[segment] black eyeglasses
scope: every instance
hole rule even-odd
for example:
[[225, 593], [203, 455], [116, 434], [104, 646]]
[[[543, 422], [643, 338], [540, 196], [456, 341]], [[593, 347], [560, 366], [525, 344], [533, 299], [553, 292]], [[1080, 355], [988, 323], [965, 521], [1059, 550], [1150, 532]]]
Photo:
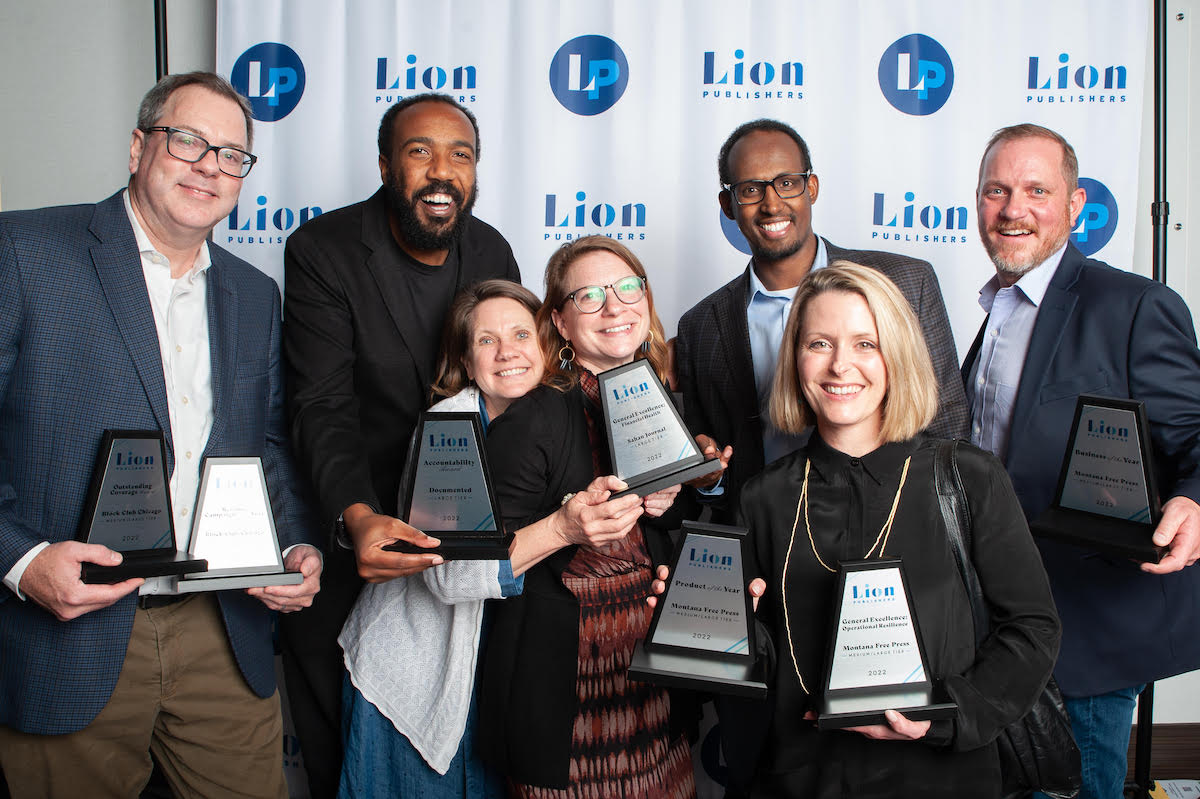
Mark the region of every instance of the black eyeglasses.
[[637, 276], [629, 276], [604, 286], [585, 286], [575, 290], [565, 297], [563, 303], [569, 298], [581, 313], [587, 314], [596, 313], [604, 307], [607, 297], [607, 289], [611, 288], [616, 298], [624, 304], [630, 305], [639, 302], [645, 295], [646, 283], [644, 278]]
[[144, 133], [161, 132], [167, 134], [167, 149], [169, 154], [180, 160], [191, 163], [197, 163], [206, 156], [209, 151], [215, 151], [218, 168], [222, 173], [244, 179], [258, 159], [254, 155], [234, 147], [210, 145], [208, 141], [193, 133], [171, 127], [157, 126], [144, 129]]
[[782, 174], [771, 180], [749, 180], [741, 181], [725, 186], [738, 205], [752, 205], [760, 203], [765, 197], [767, 186], [772, 186], [780, 199], [789, 199], [797, 197], [806, 191], [808, 179], [814, 174], [811, 170], [807, 172]]

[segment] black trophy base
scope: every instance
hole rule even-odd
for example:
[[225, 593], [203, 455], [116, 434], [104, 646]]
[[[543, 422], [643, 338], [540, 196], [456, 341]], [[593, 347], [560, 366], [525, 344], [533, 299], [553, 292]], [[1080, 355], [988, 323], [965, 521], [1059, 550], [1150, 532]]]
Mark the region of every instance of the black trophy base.
[[429, 536], [440, 539], [440, 545], [432, 548], [420, 547], [402, 540], [398, 540], [383, 547], [385, 551], [399, 552], [407, 554], [437, 554], [442, 556], [444, 560], [510, 560], [509, 549], [514, 535], [463, 536], [458, 534], [431, 532]]
[[1030, 524], [1031, 531], [1036, 535], [1066, 542], [1108, 555], [1140, 562], [1158, 563], [1167, 552], [1167, 548], [1156, 546], [1152, 540], [1154, 526], [1149, 524], [1099, 516], [1063, 508], [1051, 507]]
[[631, 483], [628, 488], [611, 496], [612, 499], [632, 494], [642, 497], [672, 486], [683, 483], [721, 470], [720, 458], [712, 458], [693, 465], [689, 467], [663, 475], [642, 483]]
[[953, 718], [957, 711], [957, 704], [950, 700], [937, 688], [898, 688], [881, 691], [868, 689], [862, 693], [825, 698], [820, 702], [817, 723], [818, 729], [823, 731], [878, 724], [887, 724], [885, 710], [895, 710], [911, 721], [933, 720]]
[[165, 576], [173, 576], [206, 571], [208, 567], [208, 560], [191, 558], [186, 552], [178, 552], [174, 550], [165, 550], [148, 553], [127, 552], [123, 553], [123, 562], [115, 566], [103, 566], [87, 562], [81, 563], [81, 582], [88, 584], [113, 584], [132, 578], [145, 578]]
[[176, 582], [175, 593], [188, 593], [227, 590], [239, 590], [247, 588], [286, 585], [297, 585], [303, 582], [304, 576], [299, 572], [285, 572], [278, 572], [231, 576], [206, 576], [202, 574], [191, 577], [183, 577]]
[[768, 688], [762, 678], [758, 664], [741, 663], [709, 658], [699, 654], [695, 655], [647, 651], [644, 642], [638, 642], [635, 647], [627, 677], [632, 680], [705, 692], [753, 698], [765, 698]]

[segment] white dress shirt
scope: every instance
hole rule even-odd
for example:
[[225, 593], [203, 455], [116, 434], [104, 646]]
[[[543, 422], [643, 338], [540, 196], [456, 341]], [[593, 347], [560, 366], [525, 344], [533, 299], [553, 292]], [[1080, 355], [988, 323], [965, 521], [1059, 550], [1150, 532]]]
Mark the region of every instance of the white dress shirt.
[[[207, 301], [207, 271], [211, 265], [207, 242], [203, 242], [191, 269], [180, 278], [172, 278], [169, 260], [156, 250], [136, 219], [127, 190], [124, 200], [138, 246], [160, 347], [174, 455], [174, 467], [169, 484], [177, 550], [186, 551], [189, 541], [200, 476], [200, 462], [211, 430], [214, 417]], [[140, 589], [141, 594], [165, 592], [174, 581], [173, 577], [150, 578]]]
[[[138, 221], [126, 190], [123, 196], [125, 207], [138, 247], [160, 347], [174, 455], [174, 467], [169, 483], [177, 549], [186, 550], [190, 536], [194, 502], [198, 492], [200, 462], [213, 423], [213, 404], [207, 306], [207, 271], [211, 264], [207, 242], [202, 243], [193, 266], [179, 279], [172, 278], [169, 260], [156, 250]], [[27, 566], [50, 542], [41, 542], [29, 550], [5, 576], [4, 583], [21, 599], [25, 598], [18, 585]], [[140, 589], [141, 595], [168, 591], [174, 578], [150, 578]]]

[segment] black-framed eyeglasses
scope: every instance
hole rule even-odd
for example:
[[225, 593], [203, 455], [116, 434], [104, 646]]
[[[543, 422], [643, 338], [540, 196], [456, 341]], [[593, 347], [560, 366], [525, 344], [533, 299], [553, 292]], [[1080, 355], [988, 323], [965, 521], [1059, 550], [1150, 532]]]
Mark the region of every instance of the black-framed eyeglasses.
[[223, 173], [240, 179], [246, 177], [257, 160], [255, 155], [234, 147], [210, 145], [208, 141], [193, 133], [171, 127], [158, 126], [143, 129], [145, 133], [162, 132], [167, 135], [167, 150], [170, 155], [185, 162], [196, 163], [203, 159], [209, 151], [215, 151], [218, 168]]
[[643, 277], [632, 275], [607, 285], [601, 286], [585, 286], [575, 290], [565, 297], [563, 303], [569, 298], [581, 313], [587, 314], [596, 313], [604, 307], [607, 297], [607, 290], [611, 288], [617, 299], [624, 304], [630, 305], [638, 302], [645, 296], [646, 282]]
[[766, 193], [767, 186], [772, 186], [780, 199], [789, 199], [797, 197], [806, 192], [808, 180], [813, 174], [812, 170], [801, 173], [788, 173], [779, 175], [772, 180], [749, 180], [741, 181], [724, 186], [731, 194], [738, 205], [752, 205], [761, 203]]

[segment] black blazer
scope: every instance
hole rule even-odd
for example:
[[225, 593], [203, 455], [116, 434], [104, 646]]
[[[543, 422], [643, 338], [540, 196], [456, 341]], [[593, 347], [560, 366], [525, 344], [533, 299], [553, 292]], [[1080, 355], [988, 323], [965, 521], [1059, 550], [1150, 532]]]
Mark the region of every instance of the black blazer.
[[[411, 320], [411, 308], [390, 301], [381, 290], [380, 278], [395, 267], [395, 243], [389, 228], [385, 194], [382, 189], [366, 201], [318, 216], [292, 233], [285, 247], [285, 304], [283, 338], [292, 439], [298, 468], [312, 484], [324, 531], [330, 531], [344, 508], [361, 501], [394, 516], [400, 479], [417, 416], [428, 404], [432, 375], [421, 373], [422, 354], [438, 350], [441, 342], [419, 335]], [[322, 684], [341, 671], [341, 651], [335, 640], [362, 587], [353, 553], [331, 543], [327, 532], [322, 589], [306, 612], [284, 616], [281, 623], [291, 651], [314, 684]], [[471, 217], [460, 241], [459, 286], [490, 278], [521, 279], [510, 246], [495, 229]], [[320, 710], [327, 718], [337, 720], [339, 685], [315, 689], [328, 705]]]
[[[389, 255], [396, 246], [390, 232], [384, 189], [367, 200], [317, 217], [296, 230], [286, 242], [284, 350], [288, 367], [289, 408], [296, 456], [314, 484], [323, 518], [330, 523], [349, 505], [362, 501], [388, 514], [395, 514], [400, 476], [417, 415], [429, 405], [429, 387], [436, 375], [421, 373], [419, 353], [438, 350], [441, 342], [425, 340], [415, 329], [410, 308], [400, 306], [382, 293], [378, 276], [395, 267]], [[509, 244], [495, 229], [471, 216], [461, 241], [459, 287], [492, 277], [520, 281], [520, 275]]]
[[[1189, 310], [1178, 294], [1161, 284], [1085, 257], [1069, 243], [1039, 308], [1016, 397], [1005, 464], [1026, 516], [1032, 520], [1052, 503], [1078, 394], [1088, 393], [1143, 400], [1146, 404], [1162, 497], [1184, 495], [1200, 503], [1200, 356]], [[1200, 569], [1194, 566], [1164, 577], [1145, 574], [1133, 564], [1046, 540], [1038, 541], [1062, 622], [1063, 638], [1055, 675], [1065, 695], [1093, 696], [1200, 667]], [[978, 353], [986, 320], [964, 362], [962, 376], [967, 381]]]
[[[676, 344], [676, 366], [684, 401], [686, 423], [693, 434], [710, 434], [722, 447], [733, 444], [733, 456], [723, 478], [724, 494], [713, 510], [717, 520], [732, 522], [741, 486], [764, 467], [762, 436], [764, 420], [760, 418], [746, 313], [750, 286], [749, 267], [741, 275], [697, 304], [680, 319]], [[929, 431], [932, 436], [952, 438], [966, 435], [970, 416], [959, 374], [954, 340], [936, 276], [929, 263], [893, 253], [842, 249], [825, 240], [829, 261], [848, 260], [879, 270], [899, 287], [919, 319], [939, 382], [940, 410]]]

